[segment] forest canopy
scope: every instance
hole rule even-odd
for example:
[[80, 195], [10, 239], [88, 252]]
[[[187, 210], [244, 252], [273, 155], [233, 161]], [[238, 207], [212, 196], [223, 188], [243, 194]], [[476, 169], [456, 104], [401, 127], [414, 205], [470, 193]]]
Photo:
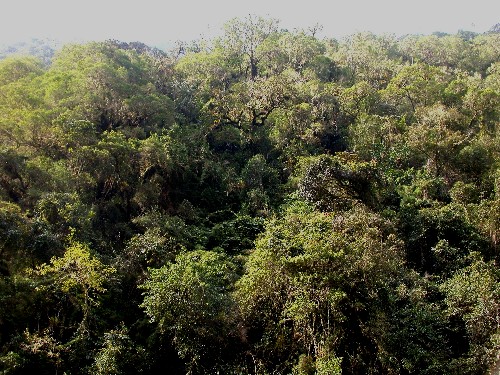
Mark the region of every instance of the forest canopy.
[[219, 38], [179, 44], [168, 53], [144, 44], [112, 41], [65, 45], [55, 51], [40, 44], [28, 54], [4, 54], [0, 60], [0, 368], [1, 374], [154, 374], [158, 373], [185, 374], [485, 374], [499, 364], [500, 323], [500, 35], [497, 30], [482, 34], [470, 33], [395, 36], [360, 33], [339, 40], [317, 37], [315, 30], [282, 30], [277, 20], [250, 16], [228, 22]]

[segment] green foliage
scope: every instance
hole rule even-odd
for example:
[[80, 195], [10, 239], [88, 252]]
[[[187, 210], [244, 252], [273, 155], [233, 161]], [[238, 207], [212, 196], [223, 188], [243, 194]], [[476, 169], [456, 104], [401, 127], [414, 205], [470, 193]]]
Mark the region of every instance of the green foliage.
[[154, 373], [323, 374], [481, 374], [491, 371], [498, 346], [498, 276], [500, 228], [499, 119], [500, 97], [499, 33], [476, 34], [469, 32], [402, 37], [359, 33], [340, 40], [317, 38], [318, 26], [305, 30], [281, 30], [278, 21], [252, 16], [228, 21], [219, 38], [179, 44], [168, 54], [138, 42], [107, 41], [65, 46], [55, 53], [43, 43], [33, 41], [35, 57], [15, 56], [0, 59], [0, 372], [12, 374], [39, 373]]
[[225, 33], [220, 43], [227, 48], [228, 57], [240, 56], [244, 59], [240, 63], [240, 72], [244, 72], [247, 77], [254, 78], [258, 75], [258, 66], [259, 58], [257, 54], [257, 50], [260, 44], [268, 37], [277, 31], [278, 21], [273, 19], [265, 19], [261, 17], [256, 17], [251, 15], [244, 19], [232, 19], [224, 25]]
[[376, 183], [376, 170], [374, 161], [366, 162], [359, 159], [356, 154], [343, 153], [339, 153], [334, 156], [321, 155], [321, 156], [304, 159], [302, 163], [298, 185], [298, 192], [301, 197], [314, 205], [321, 210], [326, 211], [332, 211], [346, 209], [350, 208], [355, 202], [362, 202], [369, 205], [375, 205], [376, 201], [375, 192], [371, 185]]
[[9, 274], [9, 268], [16, 265], [21, 259], [17, 259], [25, 245], [28, 228], [27, 218], [22, 213], [19, 207], [12, 203], [0, 201], [0, 239], [0, 254], [2, 258], [0, 265], [0, 274], [5, 276]]
[[223, 344], [231, 328], [231, 313], [233, 302], [229, 293], [235, 280], [235, 267], [227, 257], [218, 253], [200, 250], [180, 254], [176, 257], [174, 263], [170, 263], [158, 269], [151, 269], [151, 274], [148, 280], [140, 287], [145, 290], [144, 301], [141, 305], [151, 320], [157, 324], [161, 330], [169, 332], [173, 338], [173, 342], [181, 357], [186, 360], [189, 369], [200, 371], [203, 367], [203, 362], [217, 353], [217, 349]]
[[446, 86], [448, 78], [444, 70], [421, 63], [417, 63], [411, 65], [403, 66], [396, 76], [391, 80], [382, 94], [390, 104], [394, 105], [398, 109], [400, 113], [410, 116], [414, 114], [418, 107], [430, 106], [440, 101], [443, 90]]
[[343, 42], [333, 56], [336, 63], [340, 66], [343, 71], [343, 78], [350, 84], [355, 84], [361, 81], [366, 81], [372, 88], [379, 89], [385, 87], [387, 83], [392, 77], [397, 66], [397, 57], [394, 38], [390, 36], [377, 36], [371, 33], [359, 33], [348, 37]]
[[38, 201], [35, 210], [37, 218], [50, 226], [52, 232], [57, 234], [61, 239], [67, 236], [75, 229], [83, 239], [90, 239], [91, 233], [90, 221], [92, 220], [93, 214], [92, 210], [88, 211], [89, 207], [83, 204], [75, 193], [71, 194], [67, 193], [45, 193]]
[[458, 328], [455, 332], [453, 325], [448, 322], [445, 315], [437, 303], [432, 301], [435, 292], [427, 280], [419, 280], [410, 274], [409, 277], [394, 290], [387, 308], [387, 314], [377, 322], [374, 328], [379, 331], [379, 344], [383, 349], [381, 355], [387, 369], [392, 373], [428, 373], [432, 374], [449, 373], [456, 371], [450, 363], [450, 359], [454, 357], [454, 350], [464, 344]]
[[316, 375], [341, 375], [342, 371], [341, 366], [342, 359], [334, 356], [330, 354], [324, 354], [316, 360]]
[[64, 350], [61, 346], [59, 342], [52, 337], [48, 331], [41, 333], [31, 333], [25, 329], [20, 340], [20, 348], [19, 352], [10, 352], [1, 358], [2, 370], [7, 374], [20, 374], [33, 372], [35, 371], [41, 374], [48, 374], [56, 372], [63, 366], [63, 355]]
[[115, 268], [104, 265], [101, 261], [91, 254], [90, 248], [85, 244], [71, 241], [63, 256], [58, 258], [52, 258], [49, 264], [43, 264], [34, 271], [34, 275], [41, 277], [48, 280], [39, 287], [40, 291], [53, 288], [67, 296], [71, 302], [82, 312], [82, 319], [78, 326], [78, 332], [81, 336], [89, 334], [89, 320], [91, 317], [92, 308], [99, 305], [99, 296], [106, 291], [105, 284], [108, 282], [111, 275], [116, 272]]
[[412, 207], [401, 210], [400, 217], [401, 222], [400, 226], [402, 235], [405, 240], [408, 264], [418, 271], [449, 277], [450, 273], [466, 265], [466, 259], [469, 254], [476, 251], [488, 255], [488, 249], [486, 239], [468, 218], [468, 214], [462, 206], [454, 204], [434, 206], [436, 207], [424, 207], [418, 210]]
[[239, 254], [253, 248], [255, 237], [263, 230], [264, 220], [260, 217], [254, 217], [247, 215], [237, 215], [234, 219], [215, 224], [212, 228], [209, 238], [208, 246], [223, 249], [226, 254]]
[[[340, 344], [342, 333], [352, 323], [357, 309], [368, 308], [370, 299], [384, 296], [382, 290], [392, 284], [392, 278], [396, 277], [402, 264], [401, 243], [394, 234], [389, 234], [388, 224], [359, 204], [346, 213], [321, 213], [302, 203], [298, 202], [289, 206], [282, 216], [268, 222], [264, 234], [259, 238], [246, 266], [246, 274], [237, 282], [236, 297], [247, 323], [265, 330], [261, 340], [273, 340], [277, 351], [290, 351], [294, 347], [316, 358], [317, 371], [328, 371], [339, 366], [338, 360], [325, 353], [349, 350]], [[293, 339], [287, 344], [269, 330], [274, 326], [286, 326], [292, 324]]]
[[470, 347], [467, 357], [459, 359], [459, 365], [471, 373], [483, 371], [495, 360], [499, 349], [498, 312], [500, 300], [500, 294], [498, 269], [491, 263], [486, 263], [475, 253], [470, 256], [474, 258], [472, 264], [457, 271], [452, 277], [441, 284], [440, 288], [445, 295], [445, 302], [447, 306], [446, 313], [463, 321], [469, 339]]
[[24, 57], [11, 57], [0, 60], [0, 86], [6, 85], [17, 81], [21, 79], [28, 79], [43, 73], [43, 70], [41, 62], [35, 58], [30, 56]]
[[104, 341], [101, 348], [96, 355], [93, 367], [94, 373], [101, 375], [136, 374], [143, 373], [145, 366], [145, 354], [144, 349], [136, 346], [129, 336], [127, 328], [122, 324], [121, 326], [104, 334]]

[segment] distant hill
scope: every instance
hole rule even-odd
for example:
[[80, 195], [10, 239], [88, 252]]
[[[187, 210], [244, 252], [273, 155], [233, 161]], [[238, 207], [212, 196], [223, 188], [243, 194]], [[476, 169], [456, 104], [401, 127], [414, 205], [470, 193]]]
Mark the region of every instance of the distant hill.
[[55, 52], [62, 44], [59, 42], [53, 40], [32, 38], [31, 40], [17, 42], [13, 44], [7, 45], [0, 45], [0, 60], [10, 55], [16, 54], [27, 55], [32, 55], [40, 58], [44, 63], [48, 64], [52, 58]]
[[500, 23], [496, 23], [498, 24], [493, 25], [489, 30], [488, 32], [491, 33], [500, 33]]

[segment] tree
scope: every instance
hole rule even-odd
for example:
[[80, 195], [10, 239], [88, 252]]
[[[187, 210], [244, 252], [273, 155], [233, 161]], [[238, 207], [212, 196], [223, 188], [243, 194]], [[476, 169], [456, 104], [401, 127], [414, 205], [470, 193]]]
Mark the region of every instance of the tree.
[[167, 367], [171, 373], [328, 374], [401, 374], [484, 373], [498, 345], [498, 273], [500, 230], [499, 114], [500, 100], [499, 34], [460, 33], [402, 37], [359, 33], [340, 40], [317, 38], [317, 26], [308, 31], [279, 29], [278, 21], [253, 16], [229, 21], [219, 38], [178, 44], [169, 54], [139, 43], [97, 42], [62, 47], [49, 63], [28, 57], [9, 57], [0, 62], [0, 373], [160, 373]]
[[345, 150], [345, 145], [343, 144], [344, 128], [343, 117], [341, 111], [341, 96], [339, 86], [334, 83], [323, 83], [317, 80], [303, 80], [295, 72], [295, 79], [289, 83], [293, 88], [291, 99], [274, 110], [269, 117], [269, 137], [273, 144], [283, 155], [288, 167], [295, 163], [299, 156], [313, 155], [326, 151], [335, 152]]
[[23, 257], [22, 255], [26, 248], [26, 244], [28, 231], [28, 220], [22, 213], [21, 209], [15, 204], [3, 201], [0, 201], [0, 255], [1, 259], [0, 264], [0, 275], [5, 276], [9, 275], [13, 269], [16, 269], [18, 263], [23, 264]]
[[43, 264], [34, 271], [35, 275], [47, 279], [42, 285], [41, 290], [54, 288], [56, 292], [62, 292], [82, 314], [81, 320], [78, 324], [76, 332], [77, 336], [87, 336], [90, 332], [90, 328], [92, 308], [99, 304], [99, 296], [106, 291], [105, 284], [109, 281], [109, 277], [115, 272], [115, 268], [104, 265], [99, 259], [92, 255], [89, 246], [85, 244], [71, 241], [63, 256], [58, 258], [55, 257], [51, 259], [50, 264]]
[[396, 69], [396, 64], [394, 60], [397, 56], [395, 41], [394, 37], [389, 35], [379, 36], [369, 33], [358, 33], [348, 37], [340, 43], [337, 49], [333, 54], [333, 60], [341, 69], [341, 81], [345, 81], [346, 86], [350, 86], [362, 81], [368, 82], [370, 86], [376, 89], [383, 89], [388, 83], [393, 76]]
[[500, 33], [489, 33], [485, 34], [479, 35], [471, 41], [472, 43], [473, 56], [475, 57], [474, 65], [476, 71], [482, 74], [486, 71], [490, 65], [498, 61], [498, 57], [500, 54], [500, 48], [498, 47], [500, 40]]
[[336, 69], [335, 65], [331, 59], [325, 55], [326, 49], [324, 44], [313, 36], [309, 35], [304, 32], [293, 32], [283, 31], [270, 34], [257, 48], [259, 75], [267, 76], [278, 75], [287, 69], [291, 69], [309, 78], [308, 74], [323, 81], [331, 81], [336, 73]]
[[0, 87], [17, 81], [22, 79], [27, 80], [32, 79], [37, 76], [43, 74], [44, 68], [43, 70], [42, 62], [33, 56], [25, 56], [21, 57], [10, 57], [0, 60]]
[[[297, 360], [293, 353], [301, 353], [313, 357], [318, 371], [329, 362], [331, 366], [339, 361], [337, 357], [343, 357], [342, 366], [354, 372], [362, 370], [364, 361], [366, 366], [377, 366], [376, 359], [365, 357], [371, 349], [366, 348], [367, 342], [377, 338], [363, 339], [364, 333], [358, 324], [363, 326], [372, 314], [377, 314], [379, 303], [374, 304], [372, 299], [385, 298], [384, 290], [397, 281], [402, 264], [401, 243], [390, 229], [390, 225], [361, 205], [356, 205], [350, 210], [343, 212], [320, 212], [301, 202], [295, 202], [286, 208], [283, 214], [268, 221], [264, 233], [257, 240], [256, 247], [246, 263], [244, 276], [237, 282], [235, 294], [248, 331], [248, 340], [255, 340], [253, 354], [268, 367], [268, 371], [280, 367], [286, 367]], [[357, 359], [358, 354], [364, 360]]]
[[190, 373], [197, 373], [209, 370], [210, 366], [214, 365], [224, 346], [229, 344], [229, 335], [232, 329], [231, 312], [233, 303], [230, 292], [236, 276], [235, 267], [225, 255], [203, 250], [199, 250], [181, 254], [176, 257], [174, 262], [157, 269], [151, 269], [150, 277], [141, 287], [144, 291], [144, 300], [141, 305], [152, 321], [156, 323], [161, 331], [171, 335], [173, 342], [179, 353], [180, 357], [184, 359]]
[[90, 43], [86, 45], [75, 45], [64, 48], [55, 58], [51, 72], [56, 80], [62, 74], [67, 76], [69, 83], [68, 91], [63, 99], [67, 107], [74, 109], [81, 119], [86, 119], [98, 124], [101, 130], [113, 129], [117, 127], [138, 127], [148, 131], [155, 128], [167, 127], [173, 123], [172, 104], [169, 98], [162, 94], [158, 90], [151, 82], [152, 62], [146, 57], [132, 50], [123, 50], [112, 44], [102, 43]]
[[438, 36], [434, 34], [426, 36], [408, 36], [403, 39], [399, 46], [401, 52], [406, 60], [412, 63], [417, 62], [421, 62], [433, 66], [445, 66], [449, 68], [457, 68], [469, 70], [474, 67], [473, 57], [471, 43], [466, 40], [459, 35], [452, 35]]
[[239, 55], [245, 58], [244, 62], [245, 66], [244, 70], [247, 77], [253, 80], [259, 75], [258, 66], [259, 60], [257, 54], [257, 48], [266, 38], [277, 31], [278, 21], [273, 19], [266, 19], [250, 15], [244, 20], [238, 19], [234, 19], [228, 22], [225, 26], [225, 34], [220, 42], [228, 49], [229, 55]]
[[322, 155], [316, 157], [304, 158], [301, 162], [301, 170], [299, 170], [297, 191], [299, 196], [323, 211], [339, 211], [350, 208], [358, 202], [373, 206], [376, 205], [376, 194], [377, 172], [374, 161], [366, 162], [358, 159], [357, 154], [339, 153], [334, 156]]
[[101, 375], [136, 374], [144, 372], [147, 367], [146, 362], [144, 349], [136, 346], [130, 337], [128, 330], [122, 323], [122, 325], [105, 333], [102, 346], [98, 351], [94, 361], [93, 368], [96, 374]]
[[270, 78], [256, 78], [252, 81], [245, 81], [233, 84], [227, 92], [218, 92], [204, 108], [213, 122], [213, 129], [226, 125], [233, 126], [242, 131], [247, 137], [259, 127], [265, 125], [268, 118], [274, 110], [285, 105], [292, 95], [292, 77], [284, 74], [278, 76], [274, 76]]
[[383, 97], [391, 104], [395, 106], [399, 109], [400, 113], [407, 115], [409, 121], [419, 106], [430, 106], [440, 101], [443, 90], [448, 80], [447, 74], [441, 69], [421, 63], [415, 63], [415, 64], [403, 66], [401, 70], [390, 81], [386, 88], [382, 93]]
[[456, 162], [458, 154], [462, 148], [468, 145], [469, 141], [472, 137], [471, 130], [468, 126], [466, 117], [462, 116], [458, 111], [452, 108], [447, 108], [439, 104], [429, 107], [423, 107], [418, 109], [415, 115], [417, 123], [409, 127], [407, 135], [409, 148], [414, 154], [422, 157], [427, 169], [436, 176], [441, 176], [450, 179], [453, 172], [451, 170]]
[[400, 168], [410, 158], [409, 151], [406, 141], [407, 127], [403, 119], [393, 116], [369, 115], [365, 114], [358, 117], [355, 122], [350, 125], [348, 129], [349, 135], [350, 150], [354, 151], [364, 160], [374, 160], [379, 164], [386, 166], [386, 173], [388, 168]]
[[464, 322], [470, 347], [468, 353], [457, 361], [456, 366], [466, 373], [477, 373], [486, 371], [497, 358], [499, 347], [499, 337], [500, 333], [499, 326], [500, 289], [498, 270], [494, 264], [485, 262], [476, 254], [471, 254], [472, 264], [457, 271], [452, 277], [441, 284], [440, 289], [445, 294], [446, 312], [452, 318], [456, 318]]
[[495, 134], [498, 130], [498, 110], [500, 103], [500, 63], [493, 63], [487, 70], [487, 76], [483, 79], [478, 75], [469, 78], [466, 92], [463, 98], [463, 105], [466, 112], [471, 118], [471, 124], [484, 134]]

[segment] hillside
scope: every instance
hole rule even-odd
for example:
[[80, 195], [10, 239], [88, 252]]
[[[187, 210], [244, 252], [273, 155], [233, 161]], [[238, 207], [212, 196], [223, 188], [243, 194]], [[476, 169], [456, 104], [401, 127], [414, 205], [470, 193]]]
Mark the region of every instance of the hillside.
[[459, 374], [487, 374], [499, 352], [500, 130], [500, 33], [470, 33], [394, 36], [360, 33], [341, 40], [316, 38], [314, 31], [280, 30], [278, 21], [250, 16], [228, 22], [220, 39], [180, 44], [168, 53], [143, 44], [114, 41], [65, 45], [44, 61], [48, 48], [39, 56], [16, 54], [0, 59], [0, 372], [7, 374], [160, 374]]

